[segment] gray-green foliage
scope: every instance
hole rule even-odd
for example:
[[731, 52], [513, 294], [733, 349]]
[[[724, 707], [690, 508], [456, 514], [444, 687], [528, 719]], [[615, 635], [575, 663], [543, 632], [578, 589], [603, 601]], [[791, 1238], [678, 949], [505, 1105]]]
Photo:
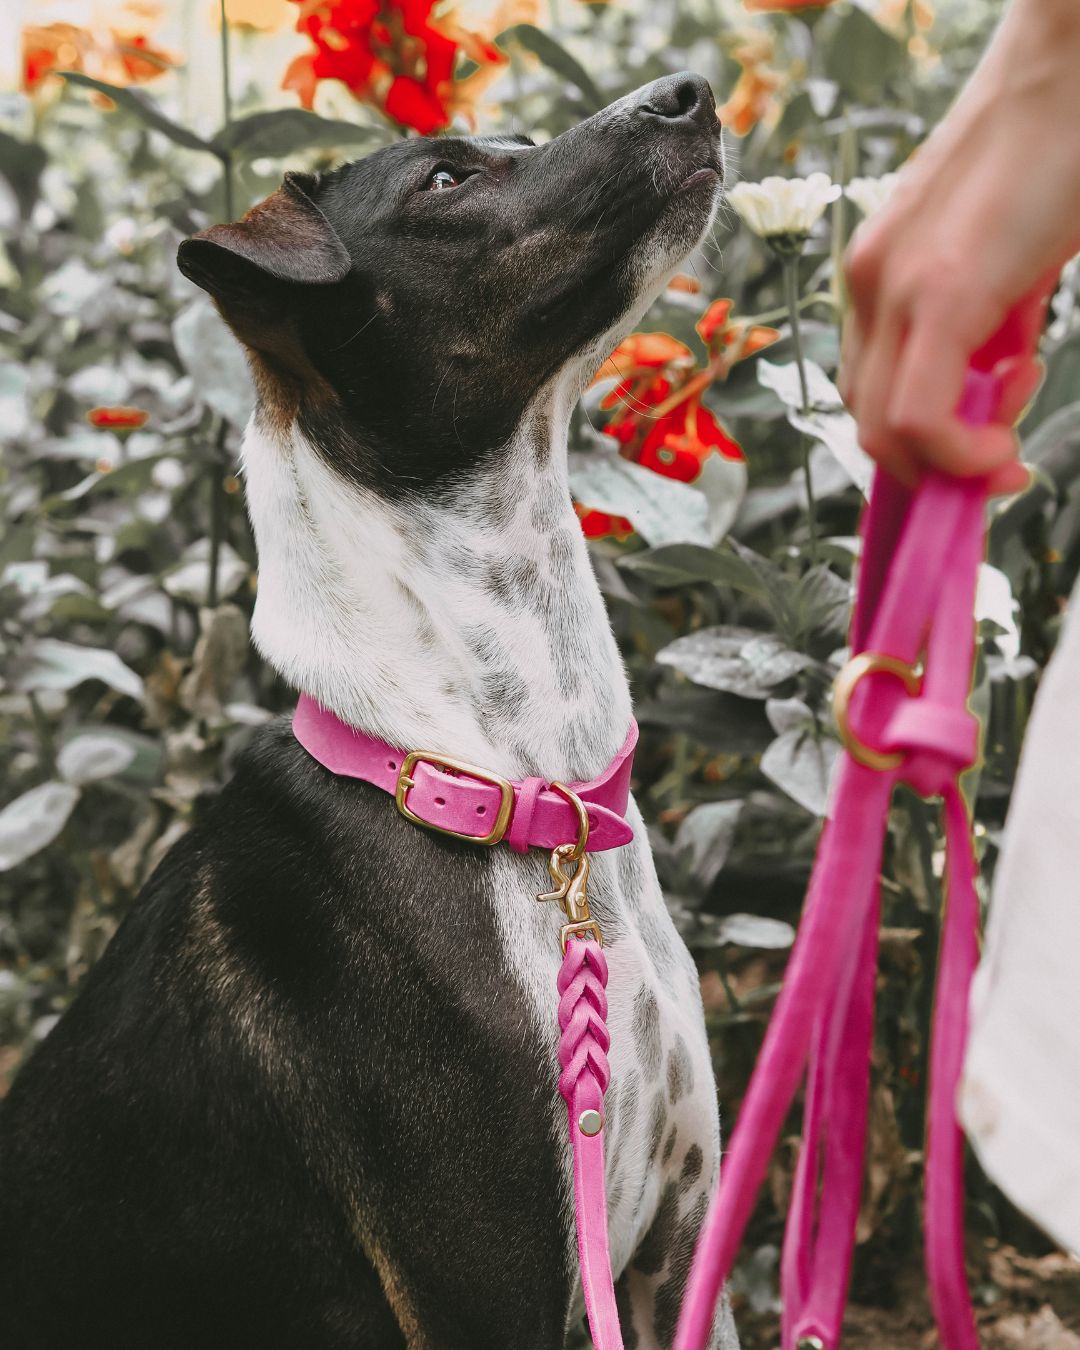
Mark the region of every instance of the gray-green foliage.
[[[316, 166], [374, 146], [396, 133], [360, 108], [353, 124], [254, 105], [209, 141], [180, 127], [138, 92], [104, 115], [74, 88], [41, 118], [9, 99], [0, 136], [0, 200], [7, 246], [0, 267], [0, 433], [2, 439], [0, 574], [0, 957], [10, 972], [0, 1006], [8, 1069], [65, 1005], [152, 867], [189, 823], [195, 803], [217, 791], [252, 727], [289, 705], [291, 695], [247, 650], [243, 637], [254, 588], [254, 555], [234, 476], [238, 435], [252, 399], [244, 365], [210, 306], [173, 268], [177, 240], [223, 215], [222, 161], [230, 160], [240, 209], [275, 186], [282, 163]], [[630, 516], [638, 531], [630, 544], [595, 544], [597, 567], [632, 678], [644, 733], [638, 787], [672, 905], [707, 978], [715, 971], [727, 995], [709, 997], [721, 1088], [730, 1121], [783, 965], [837, 755], [827, 696], [844, 644], [865, 463], [834, 388], [837, 312], [818, 303], [805, 316], [813, 409], [801, 413], [789, 340], [744, 363], [705, 397], [746, 451], [748, 476], [678, 484], [626, 463], [579, 418], [572, 445], [575, 489], [590, 504]], [[923, 66], [859, 4], [760, 20], [776, 37], [775, 67], [787, 72], [778, 123], [761, 122], [738, 146], [742, 177], [820, 169], [876, 175], [901, 163], [945, 106], [986, 35], [992, 7], [952, 3], [929, 36], [943, 57]], [[997, 514], [990, 556], [1004, 580], [984, 618], [983, 703], [992, 713], [974, 812], [989, 877], [1027, 712], [1080, 556], [1076, 380], [1080, 333], [1075, 303], [1044, 346], [1049, 376], [1022, 429], [1040, 472], [1035, 491]], [[514, 64], [500, 115], [505, 125], [553, 134], [647, 79], [691, 65], [730, 91], [736, 5], [563, 4], [557, 30], [515, 29], [501, 39]], [[909, 1150], [921, 1147], [920, 1095], [936, 934], [937, 823], [932, 809], [908, 796], [893, 815], [884, 919], [902, 938], [902, 956], [883, 966], [878, 1077], [896, 1101], [897, 1127]], [[709, 297], [730, 296], [739, 315], [775, 313], [782, 300], [777, 261], [725, 214], [697, 266], [701, 296], [666, 294], [641, 326], [669, 331], [702, 354], [692, 324]], [[862, 1233], [883, 1247], [911, 1228], [913, 1176], [898, 1171], [870, 1202]], [[844, 241], [824, 229], [811, 239], [801, 268], [803, 294], [837, 292], [832, 263]], [[145, 428], [122, 434], [89, 427], [83, 414], [95, 404], [135, 404], [151, 413]], [[809, 540], [799, 452], [810, 437], [821, 539]], [[981, 1196], [988, 1223], [1008, 1222], [999, 1198]], [[761, 1230], [776, 1237], [777, 1215], [768, 1211]]]

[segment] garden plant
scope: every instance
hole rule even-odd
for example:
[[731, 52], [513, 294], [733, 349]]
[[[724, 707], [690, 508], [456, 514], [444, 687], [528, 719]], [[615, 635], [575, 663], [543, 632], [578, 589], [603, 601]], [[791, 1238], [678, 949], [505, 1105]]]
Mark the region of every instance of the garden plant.
[[[700, 966], [725, 1130], [730, 1132], [784, 970], [839, 750], [828, 695], [844, 658], [861, 509], [871, 472], [834, 382], [845, 302], [839, 261], [855, 226], [879, 207], [976, 62], [1001, 9], [990, 0], [609, 0], [505, 0], [481, 6], [397, 0], [173, 0], [167, 5], [86, 4], [86, 25], [25, 5], [17, 79], [0, 97], [0, 1090], [72, 998], [156, 863], [223, 783], [252, 728], [290, 709], [296, 698], [249, 648], [247, 627], [257, 579], [237, 451], [254, 395], [242, 354], [209, 301], [175, 270], [177, 242], [213, 222], [233, 219], [276, 187], [285, 168], [325, 169], [405, 135], [504, 130], [547, 139], [652, 78], [690, 68], [711, 80], [726, 129], [728, 195], [708, 243], [601, 368], [574, 418], [571, 488], [633, 684], [642, 736], [635, 777], [669, 904]], [[1069, 266], [1055, 295], [1041, 349], [1047, 373], [1019, 428], [1034, 484], [1023, 496], [995, 501], [978, 601], [980, 643], [971, 705], [983, 721], [983, 756], [966, 780], [987, 900], [1026, 720], [1080, 564], [1080, 267]], [[918, 1230], [925, 1079], [943, 853], [935, 809], [901, 792], [887, 838], [868, 1158], [846, 1345], [933, 1346]], [[986, 1345], [1080, 1348], [1080, 1263], [1053, 1247], [968, 1163], [968, 1263]], [[794, 1156], [794, 1115], [732, 1283], [745, 1346], [776, 1345], [778, 1253]]]

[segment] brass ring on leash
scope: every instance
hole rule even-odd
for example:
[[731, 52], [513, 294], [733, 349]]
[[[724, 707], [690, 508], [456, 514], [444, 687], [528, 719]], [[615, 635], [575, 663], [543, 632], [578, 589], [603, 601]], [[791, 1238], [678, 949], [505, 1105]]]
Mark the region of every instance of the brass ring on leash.
[[849, 723], [850, 701], [859, 682], [867, 675], [878, 673], [890, 675], [901, 680], [907, 693], [917, 697], [921, 688], [921, 675], [912, 664], [882, 653], [862, 652], [851, 659], [840, 671], [834, 683], [832, 706], [841, 741], [845, 749], [857, 763], [876, 771], [889, 771], [900, 766], [904, 758], [902, 753], [884, 751], [865, 744], [854, 732]]

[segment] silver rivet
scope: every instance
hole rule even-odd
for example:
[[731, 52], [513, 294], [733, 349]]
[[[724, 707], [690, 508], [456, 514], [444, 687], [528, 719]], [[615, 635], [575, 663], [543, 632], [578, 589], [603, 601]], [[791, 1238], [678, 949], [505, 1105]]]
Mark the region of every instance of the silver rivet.
[[825, 1350], [825, 1344], [822, 1339], [815, 1335], [802, 1336], [798, 1341], [796, 1350]]
[[594, 1109], [587, 1109], [580, 1114], [578, 1124], [581, 1132], [588, 1137], [593, 1137], [599, 1134], [603, 1127], [603, 1119], [601, 1113]]

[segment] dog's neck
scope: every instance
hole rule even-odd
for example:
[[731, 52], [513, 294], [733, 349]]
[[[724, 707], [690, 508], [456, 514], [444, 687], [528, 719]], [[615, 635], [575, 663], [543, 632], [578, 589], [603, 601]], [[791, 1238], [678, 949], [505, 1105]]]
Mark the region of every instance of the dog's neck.
[[450, 754], [515, 779], [532, 773], [548, 778], [588, 779], [599, 773], [622, 744], [632, 715], [627, 681], [568, 491], [566, 452], [570, 392], [557, 386], [527, 415], [513, 441], [491, 466], [432, 500], [389, 500], [348, 483], [330, 468], [295, 426], [285, 435], [270, 430], [256, 414], [243, 442], [248, 502], [261, 560], [253, 629], [256, 646], [285, 679], [351, 724], [404, 750], [419, 748]]

